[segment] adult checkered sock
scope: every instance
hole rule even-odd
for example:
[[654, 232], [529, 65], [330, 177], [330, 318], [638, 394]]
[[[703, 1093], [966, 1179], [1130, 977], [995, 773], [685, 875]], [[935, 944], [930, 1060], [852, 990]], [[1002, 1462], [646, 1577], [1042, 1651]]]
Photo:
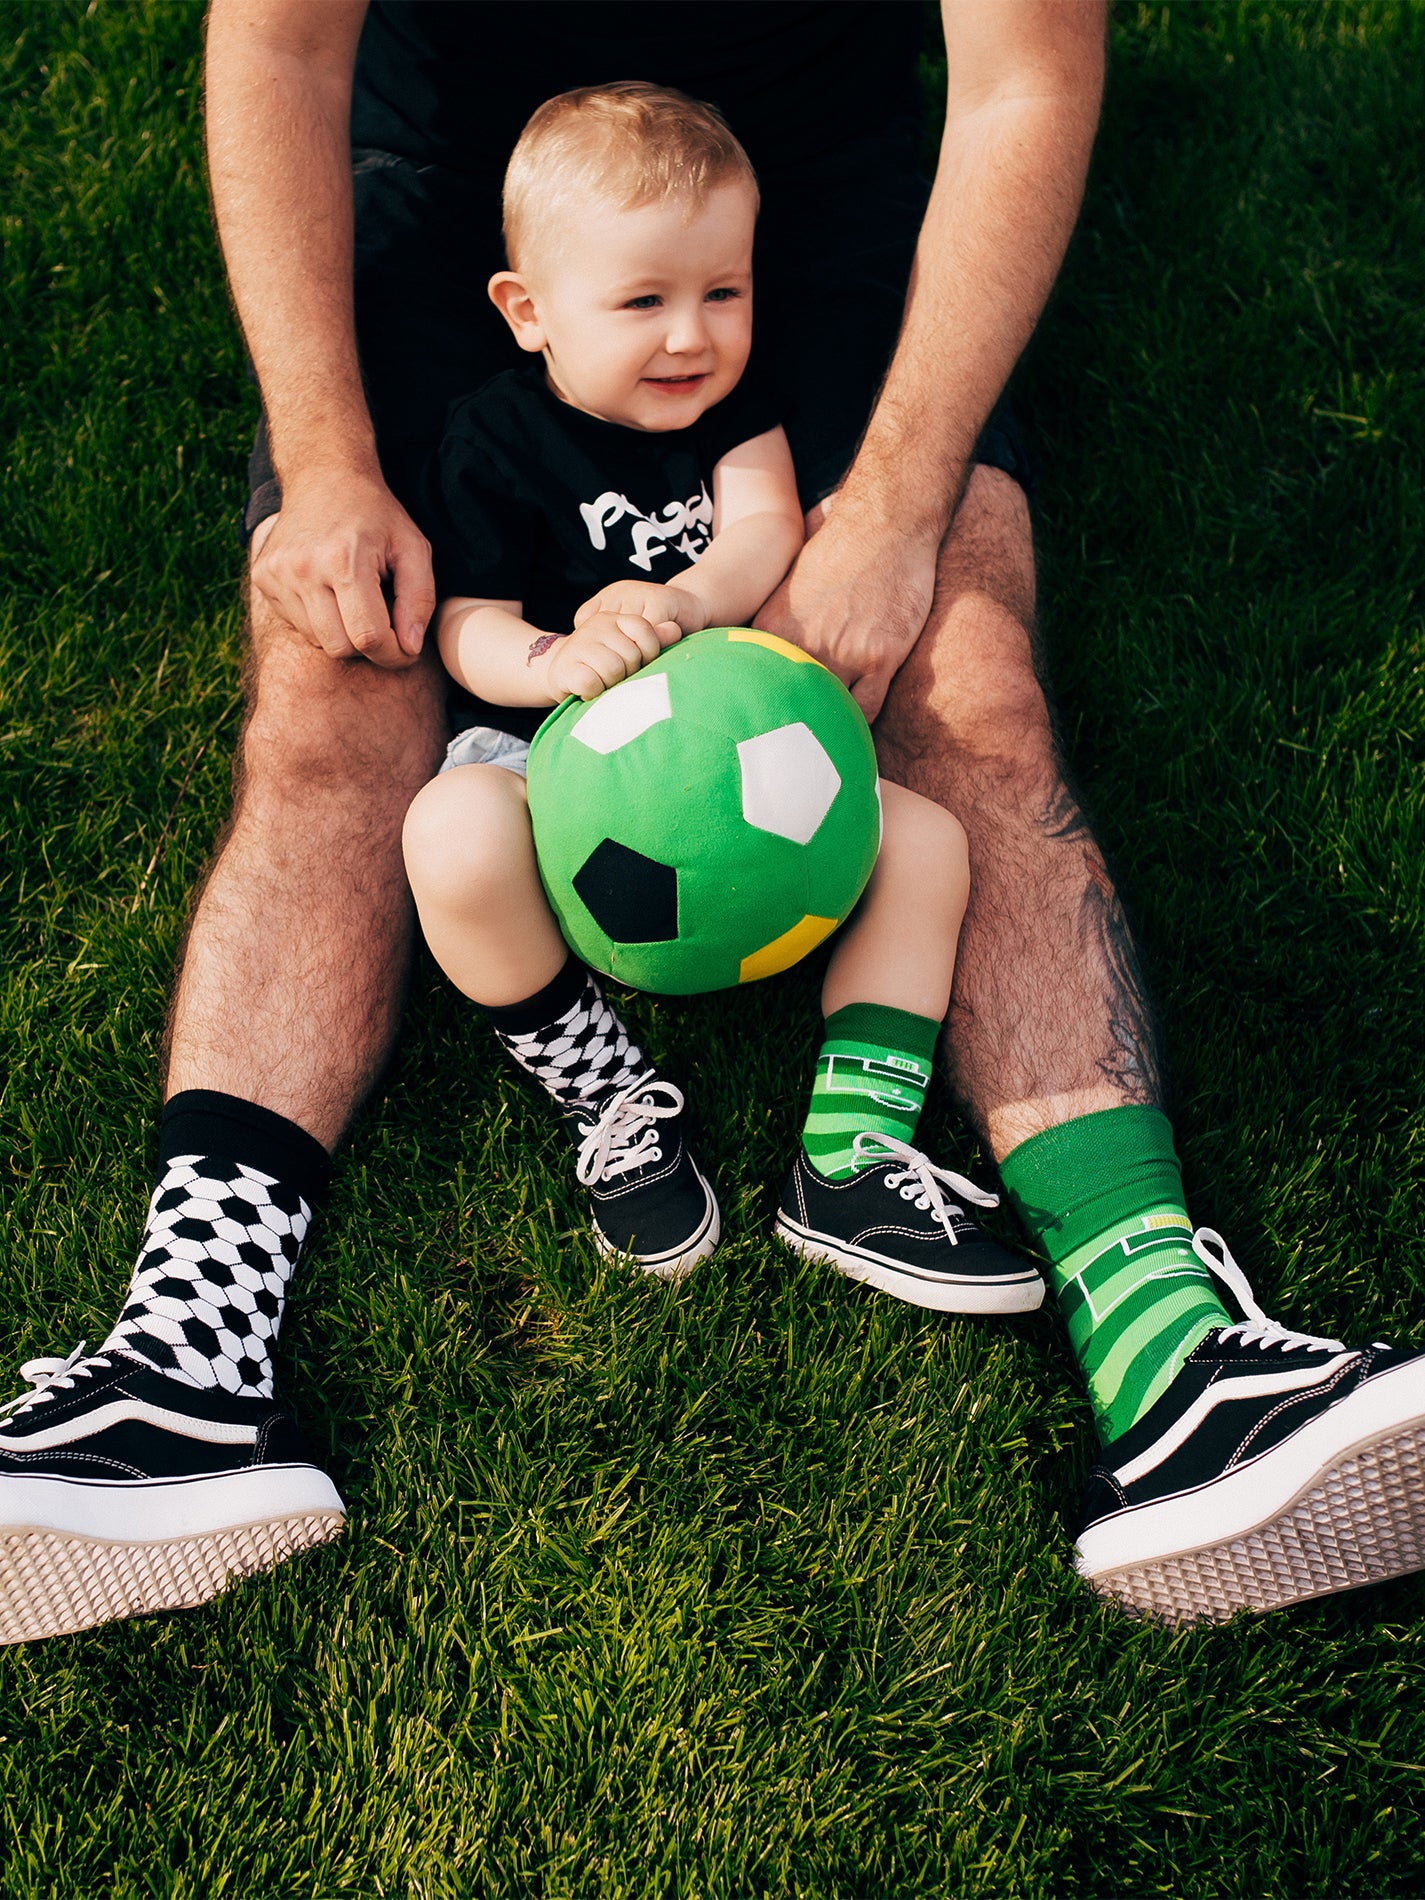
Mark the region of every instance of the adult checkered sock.
[[596, 978], [572, 956], [552, 981], [525, 1001], [484, 1010], [499, 1040], [526, 1072], [538, 1081], [562, 1108], [597, 1106], [631, 1083], [655, 1072], [603, 996]]
[[289, 1280], [315, 1209], [324, 1195], [332, 1167], [324, 1147], [300, 1127], [272, 1111], [223, 1093], [193, 1089], [176, 1095], [167, 1103], [160, 1123], [158, 1172], [139, 1256], [124, 1309], [100, 1352], [127, 1354], [190, 1386], [272, 1397], [272, 1355]]
[[1054, 1286], [1105, 1442], [1118, 1438], [1149, 1410], [1207, 1332], [1232, 1323], [1209, 1272], [1192, 1248], [1193, 1228], [1184, 1205], [1181, 1175], [1170, 1124], [1162, 1112], [1149, 1106], [1127, 1105], [1079, 1117], [1045, 1130], [1017, 1146], [1000, 1164], [1001, 1177], [1017, 1211], [1049, 1255]]
[[931, 1019], [884, 1005], [853, 1002], [827, 1017], [802, 1141], [808, 1157], [824, 1178], [847, 1181], [855, 1174], [854, 1143], [859, 1132], [880, 1133], [911, 1143], [931, 1076], [934, 1050], [941, 1024]]

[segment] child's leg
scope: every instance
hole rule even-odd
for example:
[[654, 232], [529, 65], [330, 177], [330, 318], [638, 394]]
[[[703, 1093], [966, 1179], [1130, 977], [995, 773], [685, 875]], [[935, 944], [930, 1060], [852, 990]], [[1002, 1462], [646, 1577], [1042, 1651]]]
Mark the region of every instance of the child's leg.
[[407, 813], [403, 841], [407, 870], [427, 944], [444, 971], [466, 996], [487, 1007], [508, 1006], [545, 987], [562, 968], [569, 954], [546, 898], [537, 871], [524, 779], [496, 764], [462, 765], [437, 777], [423, 788]]
[[957, 943], [970, 885], [965, 831], [944, 809], [898, 786], [883, 784], [884, 829], [881, 853], [861, 905], [832, 957], [822, 995], [827, 1018], [803, 1140], [784, 1192], [774, 1230], [795, 1252], [833, 1262], [842, 1272], [924, 1308], [965, 1314], [1033, 1311], [1045, 1290], [1037, 1272], [984, 1235], [961, 1204], [994, 1205], [994, 1197], [930, 1161], [913, 1145], [940, 1027], [949, 1004]]
[[595, 1240], [604, 1251], [630, 1257], [649, 1272], [675, 1277], [715, 1250], [721, 1226], [715, 1196], [684, 1147], [680, 1125], [683, 1095], [655, 1072], [606, 1001], [595, 978], [569, 953], [546, 900], [537, 871], [524, 780], [501, 766], [472, 764], [444, 772], [421, 791], [407, 816], [404, 843], [408, 873], [427, 942], [451, 981], [483, 1009], [501, 1044], [567, 1113], [579, 1151], [579, 1178], [592, 1194]]
[[536, 864], [524, 781], [518, 774], [496, 765], [469, 765], [446, 772], [422, 789], [407, 815], [404, 838], [407, 868], [426, 940], [440, 965], [456, 986], [481, 1006], [505, 1049], [564, 1107], [595, 1107], [652, 1070], [588, 972], [570, 955], [545, 897]]
[[881, 851], [861, 905], [836, 946], [823, 987], [823, 1007], [827, 1020], [804, 1138], [808, 1156], [827, 1179], [847, 1178], [854, 1172], [853, 1147], [858, 1132], [884, 1133], [908, 1142], [913, 1138], [930, 1075], [935, 1043], [949, 1004], [957, 942], [970, 887], [965, 831], [951, 814], [918, 794], [892, 784], [882, 784], [884, 827]]

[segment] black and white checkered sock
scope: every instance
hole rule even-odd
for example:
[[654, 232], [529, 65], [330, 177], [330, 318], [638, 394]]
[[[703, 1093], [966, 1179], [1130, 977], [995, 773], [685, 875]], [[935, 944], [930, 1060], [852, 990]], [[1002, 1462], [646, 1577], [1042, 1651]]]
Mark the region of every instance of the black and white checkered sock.
[[158, 1174], [138, 1259], [124, 1309], [100, 1351], [125, 1353], [188, 1385], [272, 1397], [272, 1356], [288, 1284], [314, 1211], [326, 1188], [331, 1165], [323, 1147], [297, 1125], [257, 1105], [212, 1091], [186, 1091], [171, 1098], [161, 1120]]
[[552, 981], [527, 1001], [484, 1011], [502, 1044], [563, 1108], [597, 1104], [653, 1070], [603, 996], [596, 978], [572, 957]]

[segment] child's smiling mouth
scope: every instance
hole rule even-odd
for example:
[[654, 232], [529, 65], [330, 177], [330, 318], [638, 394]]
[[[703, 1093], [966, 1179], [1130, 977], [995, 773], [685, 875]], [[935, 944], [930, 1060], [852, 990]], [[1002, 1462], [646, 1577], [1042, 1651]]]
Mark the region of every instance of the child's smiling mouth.
[[648, 387], [672, 393], [683, 393], [700, 385], [708, 379], [710, 372], [663, 377], [651, 377], [642, 379]]

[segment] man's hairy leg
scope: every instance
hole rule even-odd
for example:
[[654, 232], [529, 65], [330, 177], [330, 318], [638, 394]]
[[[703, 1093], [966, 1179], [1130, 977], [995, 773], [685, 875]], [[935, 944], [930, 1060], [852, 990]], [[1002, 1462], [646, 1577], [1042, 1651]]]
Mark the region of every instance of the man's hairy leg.
[[195, 908], [170, 1017], [167, 1094], [214, 1089], [275, 1111], [333, 1149], [384, 1060], [396, 1030], [412, 932], [412, 914], [400, 850], [401, 824], [410, 801], [438, 764], [443, 728], [441, 677], [432, 651], [407, 670], [391, 671], [360, 661], [338, 662], [297, 636], [253, 593], [248, 716], [235, 769], [235, 811]]
[[1033, 654], [1034, 559], [1027, 501], [1018, 485], [1001, 471], [977, 466], [939, 560], [934, 603], [924, 633], [895, 678], [875, 733], [884, 774], [947, 806], [965, 825], [971, 845], [971, 894], [958, 957], [948, 1043], [951, 1079], [997, 1159], [1047, 1127], [1108, 1108], [1159, 1103], [1161, 1085], [1151, 1012], [1124, 912], [1084, 815], [1066, 784]]

